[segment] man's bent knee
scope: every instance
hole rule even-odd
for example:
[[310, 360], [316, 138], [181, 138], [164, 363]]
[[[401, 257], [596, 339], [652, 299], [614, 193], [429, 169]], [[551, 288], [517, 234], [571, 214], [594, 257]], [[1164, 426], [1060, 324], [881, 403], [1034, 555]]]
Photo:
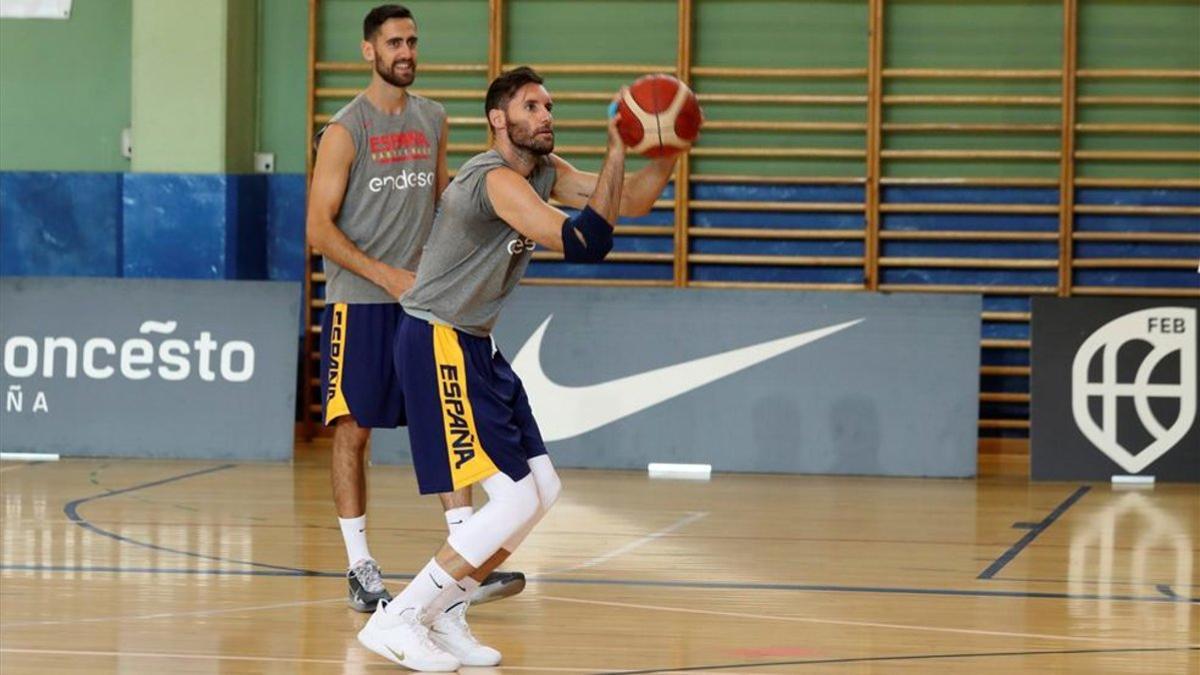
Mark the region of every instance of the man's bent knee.
[[529, 464], [537, 489], [542, 511], [548, 511], [559, 498], [561, 491], [561, 481], [548, 456], [543, 455], [530, 459]]

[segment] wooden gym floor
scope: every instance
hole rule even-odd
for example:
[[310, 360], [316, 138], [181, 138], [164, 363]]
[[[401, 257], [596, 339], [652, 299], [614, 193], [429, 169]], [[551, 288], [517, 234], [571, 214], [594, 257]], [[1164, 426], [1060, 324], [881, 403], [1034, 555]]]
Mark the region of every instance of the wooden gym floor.
[[[1161, 484], [1151, 490], [1116, 490], [1105, 484], [1032, 484], [1017, 475], [947, 480], [717, 474], [711, 482], [650, 481], [643, 473], [566, 470], [563, 499], [507, 567], [528, 572], [532, 582], [521, 596], [472, 609], [474, 631], [505, 653], [504, 667], [462, 673], [1010, 673], [1200, 673], [1199, 492], [1195, 486]], [[359, 647], [353, 636], [366, 618], [345, 607], [344, 554], [330, 500], [325, 452], [307, 450], [291, 465], [169, 461], [67, 460], [55, 463], [0, 463], [0, 673], [370, 673], [400, 670]], [[402, 467], [372, 468], [369, 535], [394, 592], [444, 538], [444, 522], [434, 499], [417, 497], [412, 472]]]

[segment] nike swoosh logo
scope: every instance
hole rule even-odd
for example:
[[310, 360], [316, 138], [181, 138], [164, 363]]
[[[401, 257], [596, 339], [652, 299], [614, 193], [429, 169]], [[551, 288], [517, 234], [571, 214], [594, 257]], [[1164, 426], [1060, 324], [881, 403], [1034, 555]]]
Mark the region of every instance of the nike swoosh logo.
[[442, 589], [443, 585], [439, 584], [433, 576], [434, 575], [430, 574], [430, 578], [432, 582], [438, 589]]
[[550, 315], [520, 348], [511, 365], [522, 380], [532, 408], [537, 411], [539, 427], [546, 442], [573, 438], [641, 411], [862, 322], [862, 318], [700, 358], [601, 383], [578, 387], [560, 385], [550, 380], [543, 370], [540, 356], [542, 340], [553, 315]]

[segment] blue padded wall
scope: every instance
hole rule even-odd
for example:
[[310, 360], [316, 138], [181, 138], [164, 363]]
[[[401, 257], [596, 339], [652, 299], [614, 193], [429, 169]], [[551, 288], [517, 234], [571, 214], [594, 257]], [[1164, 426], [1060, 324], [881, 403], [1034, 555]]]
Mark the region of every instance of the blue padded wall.
[[226, 219], [225, 228], [226, 260], [233, 264], [232, 270], [227, 270], [226, 279], [255, 279], [262, 280], [268, 278], [267, 259], [268, 185], [266, 176], [260, 174], [226, 176]]
[[0, 177], [0, 276], [120, 276], [122, 264], [121, 173], [1, 172]]
[[123, 212], [125, 232], [123, 276], [189, 279], [260, 279], [266, 277], [266, 184], [263, 176], [162, 174], [125, 174], [124, 179]]
[[[303, 282], [307, 254], [306, 241], [306, 184], [304, 174], [272, 174], [266, 176], [265, 255], [267, 278], [271, 280]], [[301, 337], [307, 329], [308, 312], [302, 310], [297, 331]], [[303, 307], [304, 288], [301, 284], [301, 303]]]
[[[303, 175], [208, 175], [0, 172], [0, 275], [68, 275], [301, 280], [304, 272], [305, 183]], [[881, 251], [888, 257], [1056, 258], [1055, 242], [953, 242], [884, 240]], [[894, 213], [884, 215], [884, 230], [996, 229], [1014, 231], [1056, 231], [1056, 215]], [[791, 213], [692, 209], [692, 227], [731, 227], [861, 229], [862, 213]], [[706, 200], [860, 202], [862, 186], [699, 184], [692, 186], [693, 198]], [[692, 237], [693, 253], [856, 257], [864, 254], [860, 240], [765, 240]], [[884, 203], [1056, 203], [1056, 189], [885, 187]], [[692, 279], [861, 283], [861, 271], [855, 266], [825, 268], [692, 264]], [[901, 283], [1054, 284], [1053, 270], [1014, 270], [891, 268], [883, 271], [883, 281]], [[670, 263], [632, 262], [580, 265], [541, 261], [531, 266], [530, 277], [671, 279]], [[1135, 231], [1190, 232], [1200, 230], [1200, 219], [1192, 216], [1077, 215], [1076, 231]], [[1200, 256], [1200, 246], [1189, 243], [1079, 242], [1075, 246], [1075, 258], [1157, 257], [1192, 258]], [[1081, 189], [1076, 195], [1080, 204], [1197, 205], [1200, 201], [1200, 190]], [[1187, 286], [1195, 283], [1194, 271], [1138, 269], [1077, 269], [1078, 284]], [[621, 236], [616, 241], [617, 252], [670, 253], [671, 236]], [[670, 225], [674, 214], [667, 208], [641, 218], [622, 220], [625, 224]]]
[[303, 281], [306, 251], [305, 242], [305, 210], [306, 194], [304, 174], [272, 174], [267, 177], [266, 244], [267, 277], [272, 280]]
[[127, 277], [154, 277], [204, 279], [226, 279], [226, 252], [224, 227], [226, 219], [226, 175], [126, 174], [124, 182], [123, 210], [125, 222], [124, 261], [123, 275]]

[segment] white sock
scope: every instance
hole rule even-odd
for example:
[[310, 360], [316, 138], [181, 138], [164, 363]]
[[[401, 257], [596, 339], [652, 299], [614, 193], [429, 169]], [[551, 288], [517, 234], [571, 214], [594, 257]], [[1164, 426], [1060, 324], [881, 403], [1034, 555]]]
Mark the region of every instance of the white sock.
[[449, 587], [455, 587], [455, 581], [452, 576], [440, 567], [435, 559], [431, 559], [425, 566], [385, 608], [385, 613], [397, 615], [409, 609], [416, 609], [419, 614]]
[[449, 532], [452, 534], [472, 517], [474, 513], [473, 507], [468, 506], [450, 509], [444, 512]]
[[468, 575], [461, 580], [453, 583], [425, 608], [425, 616], [427, 621], [432, 622], [442, 613], [467, 600], [480, 585], [480, 582]]
[[371, 559], [365, 532], [366, 524], [366, 518], [365, 514], [356, 518], [338, 518], [348, 557], [348, 567], [352, 567], [356, 563], [365, 559]]

